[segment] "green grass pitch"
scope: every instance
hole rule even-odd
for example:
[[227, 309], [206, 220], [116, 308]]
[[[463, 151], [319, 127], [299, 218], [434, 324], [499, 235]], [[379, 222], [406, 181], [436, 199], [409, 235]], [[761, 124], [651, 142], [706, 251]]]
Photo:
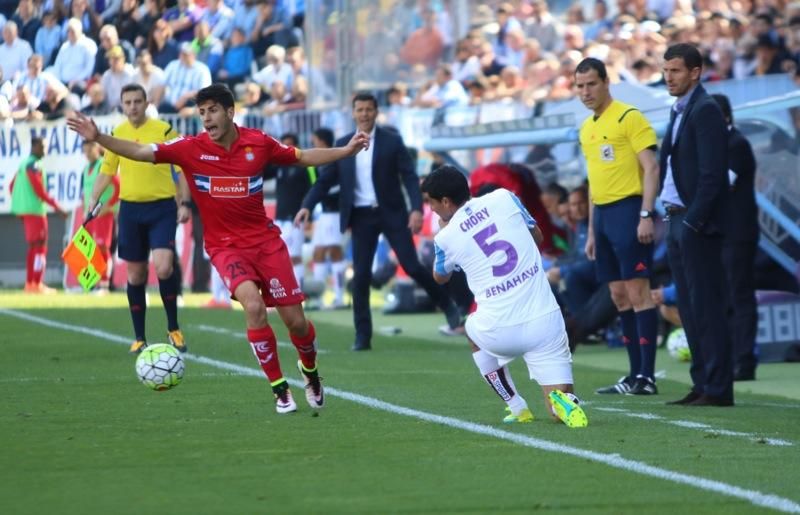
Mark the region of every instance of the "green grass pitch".
[[[168, 392], [153, 392], [137, 381], [133, 357], [126, 353], [132, 329], [123, 296], [58, 295], [38, 298], [0, 291], [0, 514], [168, 514], [335, 513], [349, 514], [420, 513], [740, 514], [800, 511], [800, 389], [797, 364], [762, 365], [757, 382], [737, 385], [737, 406], [729, 409], [666, 406], [663, 402], [681, 397], [687, 391], [688, 367], [659, 350], [657, 368], [667, 375], [659, 381], [660, 395], [650, 398], [593, 395], [594, 388], [612, 383], [624, 371], [624, 350], [580, 346], [575, 356], [576, 389], [589, 418], [589, 428], [571, 430], [547, 417], [539, 388], [528, 380], [521, 362], [512, 365], [515, 382], [537, 417], [531, 425], [503, 426], [503, 406], [478, 376], [464, 339], [437, 336], [441, 315], [375, 316], [375, 326], [393, 325], [403, 328], [398, 336], [376, 336], [372, 353], [351, 353], [353, 335], [350, 311], [309, 313], [316, 325], [321, 351], [318, 365], [329, 393], [325, 409], [315, 418], [304, 400], [293, 348], [280, 346], [281, 362], [300, 408], [295, 415], [276, 415], [270, 391], [243, 336], [245, 320], [241, 311], [209, 311], [197, 307], [206, 297], [190, 296], [179, 317], [190, 348], [183, 383]], [[149, 341], [165, 341], [165, 320], [155, 292], [147, 315]], [[282, 342], [289, 338], [275, 315], [270, 317]]]

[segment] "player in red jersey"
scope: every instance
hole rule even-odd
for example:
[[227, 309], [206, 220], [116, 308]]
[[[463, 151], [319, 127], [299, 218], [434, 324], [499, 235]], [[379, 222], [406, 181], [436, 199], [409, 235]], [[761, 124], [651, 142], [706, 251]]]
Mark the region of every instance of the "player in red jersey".
[[276, 338], [267, 320], [266, 306], [275, 306], [300, 356], [298, 367], [306, 383], [306, 397], [311, 408], [321, 408], [325, 402], [316, 363], [316, 339], [314, 327], [305, 317], [301, 302], [305, 299], [294, 276], [290, 257], [279, 230], [265, 214], [262, 202], [262, 171], [267, 163], [318, 166], [354, 155], [369, 145], [369, 135], [358, 132], [345, 147], [302, 150], [282, 144], [262, 131], [237, 126], [234, 122], [234, 97], [224, 84], [214, 84], [199, 91], [196, 98], [197, 109], [205, 130], [201, 135], [180, 137], [162, 144], [144, 145], [100, 133], [93, 120], [81, 114], [76, 114], [67, 119], [68, 126], [88, 141], [96, 141], [113, 152], [133, 160], [157, 163], [172, 163], [180, 166], [186, 175], [202, 221], [206, 251], [234, 297], [244, 307], [250, 345], [273, 389], [278, 414], [296, 411], [296, 405], [278, 362]]

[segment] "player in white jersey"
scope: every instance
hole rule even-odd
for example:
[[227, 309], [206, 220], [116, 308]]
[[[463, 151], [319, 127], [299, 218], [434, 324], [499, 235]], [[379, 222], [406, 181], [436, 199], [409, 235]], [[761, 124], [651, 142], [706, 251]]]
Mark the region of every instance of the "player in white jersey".
[[446, 283], [455, 269], [459, 268], [465, 272], [468, 284], [475, 297], [477, 309], [468, 317], [465, 328], [473, 349], [476, 364], [486, 380], [508, 405], [511, 413], [505, 422], [528, 422], [534, 419], [524, 399], [516, 393], [506, 365], [516, 357], [522, 356], [528, 367], [531, 379], [537, 381], [542, 388], [547, 406], [552, 414], [570, 427], [584, 427], [588, 422], [573, 391], [572, 360], [563, 318], [542, 268], [542, 260], [536, 242], [542, 239], [541, 231], [517, 197], [507, 190], [499, 189], [478, 198], [471, 199], [466, 177], [453, 167], [444, 165], [426, 177], [421, 186], [422, 194], [440, 218], [440, 230], [434, 238], [435, 247], [434, 278], [441, 284]]

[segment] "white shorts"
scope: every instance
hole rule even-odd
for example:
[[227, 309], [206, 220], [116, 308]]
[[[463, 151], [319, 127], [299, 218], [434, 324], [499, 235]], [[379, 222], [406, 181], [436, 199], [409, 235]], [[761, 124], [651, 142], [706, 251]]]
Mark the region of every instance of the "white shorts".
[[312, 240], [312, 247], [338, 246], [342, 246], [343, 235], [340, 231], [340, 214], [337, 212], [322, 212], [314, 222]]
[[281, 236], [287, 246], [290, 257], [302, 257], [302, 248], [305, 238], [305, 237], [302, 227], [295, 226], [292, 221], [277, 221], [276, 219], [275, 223], [281, 231]]
[[477, 346], [497, 358], [502, 366], [519, 356], [522, 356], [529, 369], [530, 378], [543, 386], [565, 384], [573, 384], [572, 365], [572, 358], [568, 343], [563, 317], [559, 309], [530, 321], [507, 327], [496, 327], [490, 331], [476, 331], [475, 315], [468, 316], [465, 327], [467, 335]]

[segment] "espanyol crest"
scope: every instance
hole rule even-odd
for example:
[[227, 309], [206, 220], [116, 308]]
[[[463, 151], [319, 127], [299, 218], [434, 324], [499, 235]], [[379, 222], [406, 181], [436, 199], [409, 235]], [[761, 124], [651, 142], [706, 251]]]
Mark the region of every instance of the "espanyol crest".
[[245, 156], [246, 160], [251, 161], [253, 161], [255, 157], [251, 147], [245, 147]]

